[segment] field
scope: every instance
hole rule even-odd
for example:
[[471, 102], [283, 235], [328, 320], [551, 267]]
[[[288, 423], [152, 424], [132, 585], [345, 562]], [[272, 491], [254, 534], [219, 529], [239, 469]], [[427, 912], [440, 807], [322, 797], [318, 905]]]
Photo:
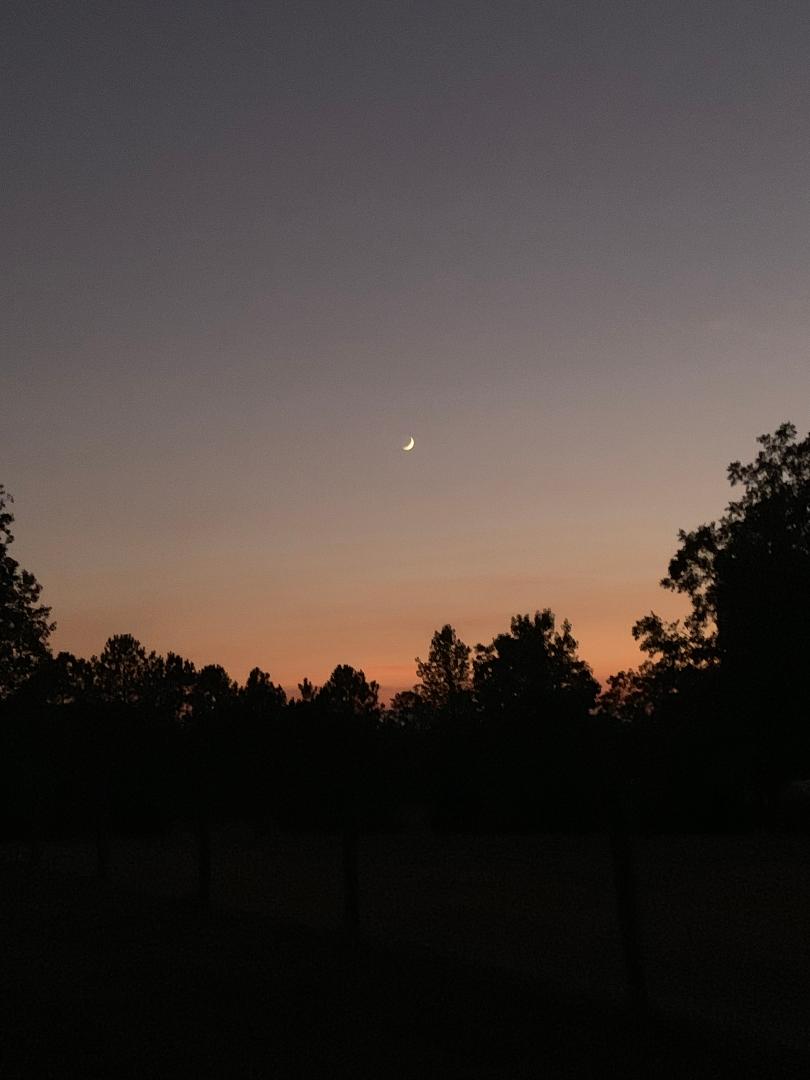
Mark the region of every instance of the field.
[[[468, 972], [486, 972], [493, 987], [500, 978], [524, 980], [556, 1000], [587, 1001], [605, 1010], [620, 1006], [624, 984], [609, 847], [604, 837], [464, 837], [414, 833], [362, 837], [360, 848], [360, 930], [364, 948], [392, 950], [400, 957], [430, 956]], [[642, 945], [650, 996], [657, 1010], [673, 1022], [704, 1027], [787, 1054], [807, 1052], [807, 1002], [810, 998], [810, 873], [806, 838], [753, 835], [749, 836], [641, 838], [635, 841]], [[340, 845], [336, 838], [257, 834], [244, 827], [227, 827], [214, 833], [212, 915], [278, 926], [297, 924], [307, 941], [337, 941], [342, 908]], [[108, 887], [94, 883], [95, 853], [91, 843], [47, 843], [37, 878], [41, 905], [48, 888], [78, 890], [82, 897], [118, 895], [120, 905], [157, 904], [157, 910], [200, 911], [191, 901], [196, 885], [195, 839], [181, 831], [157, 840], [116, 839]], [[16, 880], [31, 880], [31, 873], [12, 867], [4, 871]]]

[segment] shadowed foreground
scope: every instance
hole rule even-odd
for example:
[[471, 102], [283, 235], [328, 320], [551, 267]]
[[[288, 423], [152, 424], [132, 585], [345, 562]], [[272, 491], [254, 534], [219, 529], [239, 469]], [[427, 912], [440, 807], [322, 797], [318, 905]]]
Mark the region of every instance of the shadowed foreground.
[[149, 898], [78, 877], [14, 867], [0, 868], [2, 973], [0, 1008], [4, 1017], [1, 1074], [5, 1080], [39, 1075], [59, 1077], [286, 1076], [484, 1077], [585, 1076], [616, 1070], [619, 1075], [716, 1076], [731, 1068], [737, 1077], [807, 1076], [808, 1064], [787, 1050], [662, 1020], [634, 1024], [615, 1009], [579, 998], [555, 999], [536, 982], [498, 971], [468, 967], [415, 947], [399, 953], [365, 945], [354, 956], [337, 936], [247, 913], [206, 910], [190, 901]]

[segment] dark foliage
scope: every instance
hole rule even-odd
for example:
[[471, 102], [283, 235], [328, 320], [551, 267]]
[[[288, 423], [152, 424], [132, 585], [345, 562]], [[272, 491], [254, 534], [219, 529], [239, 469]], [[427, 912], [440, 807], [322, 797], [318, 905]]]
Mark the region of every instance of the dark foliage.
[[582, 830], [604, 827], [606, 814], [635, 813], [639, 828], [719, 829], [810, 820], [801, 803], [804, 787], [793, 783], [789, 798], [778, 795], [788, 783], [810, 776], [810, 711], [803, 661], [810, 648], [806, 608], [810, 595], [810, 438], [798, 443], [792, 424], [760, 438], [761, 451], [751, 465], [731, 464], [728, 479], [744, 493], [718, 521], [681, 534], [663, 586], [687, 595], [692, 607], [686, 619], [668, 624], [653, 612], [638, 621], [632, 631], [647, 658], [636, 671], [618, 672], [602, 695], [566, 620], [559, 627], [550, 609], [513, 616], [508, 630], [472, 650], [447, 623], [433, 634], [426, 660], [417, 658], [417, 684], [382, 709], [377, 685], [349, 665], [338, 665], [320, 688], [304, 678], [293, 701], [258, 667], [239, 687], [218, 664], [196, 668], [178, 654], [158, 655], [127, 634], [114, 635], [90, 661], [49, 650], [49, 609], [39, 603], [40, 585], [7, 554], [12, 538], [5, 490], [0, 492], [0, 827], [5, 834], [47, 835], [91, 828], [154, 832], [182, 819], [238, 819], [302, 829], [395, 828], [416, 812], [442, 830]]
[[14, 538], [10, 528], [15, 518], [6, 507], [14, 499], [0, 484], [0, 701], [9, 698], [19, 691], [30, 678], [40, 661], [49, 655], [48, 639], [56, 624], [49, 622], [50, 608], [38, 603], [42, 587], [32, 573], [20, 567], [18, 562], [8, 553]]
[[810, 699], [804, 672], [810, 641], [806, 611], [810, 593], [810, 437], [797, 442], [795, 426], [783, 423], [773, 434], [759, 436], [761, 450], [750, 465], [733, 462], [728, 468], [729, 484], [743, 486], [743, 496], [729, 504], [721, 519], [678, 534], [680, 544], [661, 586], [687, 596], [692, 609], [685, 620], [667, 624], [653, 613], [639, 620], [632, 631], [649, 658], [636, 672], [622, 672], [611, 678], [600, 708], [633, 726], [634, 770], [645, 814], [665, 827], [734, 828], [776, 823], [777, 794], [787, 781], [810, 776]]

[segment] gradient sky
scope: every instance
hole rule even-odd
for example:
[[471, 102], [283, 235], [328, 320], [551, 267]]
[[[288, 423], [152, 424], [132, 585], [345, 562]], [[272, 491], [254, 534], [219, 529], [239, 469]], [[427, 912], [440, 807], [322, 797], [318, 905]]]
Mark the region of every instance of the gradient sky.
[[548, 607], [572, 621], [581, 652], [600, 678], [640, 660], [630, 625], [650, 608], [674, 616], [684, 605], [657, 586], [676, 547], [676, 531], [719, 516], [730, 498], [726, 464], [754, 457], [756, 436], [792, 419], [803, 435], [810, 426], [810, 7], [802, 2], [475, 2], [239, 2], [6, 2], [2, 8], [2, 324], [0, 328], [0, 479], [15, 496], [15, 556], [39, 577], [58, 624], [53, 646], [89, 656], [113, 633], [133, 632], [147, 647], [223, 664], [240, 681], [257, 664], [288, 688], [349, 662], [390, 690], [411, 685], [434, 630], [449, 621], [470, 645], [507, 629], [512, 614]]

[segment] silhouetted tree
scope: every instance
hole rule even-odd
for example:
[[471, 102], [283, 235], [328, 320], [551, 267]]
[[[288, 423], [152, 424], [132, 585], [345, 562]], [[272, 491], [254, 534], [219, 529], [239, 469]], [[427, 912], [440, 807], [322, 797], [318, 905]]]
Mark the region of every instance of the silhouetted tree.
[[188, 731], [192, 768], [197, 787], [197, 799], [214, 817], [230, 811], [235, 787], [238, 783], [238, 759], [234, 726], [238, 695], [238, 687], [221, 665], [209, 664], [198, 670], [190, 695], [191, 710]]
[[55, 656], [49, 655], [40, 662], [26, 685], [24, 696], [30, 700], [53, 706], [66, 706], [85, 702], [94, 695], [94, 671], [91, 663], [68, 652], [62, 651]]
[[719, 520], [677, 534], [680, 544], [660, 585], [688, 596], [692, 608], [687, 618], [666, 624], [653, 612], [636, 622], [632, 632], [649, 658], [634, 672], [622, 672], [611, 678], [601, 707], [636, 725], [637, 773], [647, 773], [649, 790], [680, 789], [684, 800], [701, 791], [704, 817], [708, 806], [734, 814], [752, 792], [769, 802], [784, 779], [810, 770], [810, 706], [803, 676], [810, 639], [806, 613], [810, 590], [810, 437], [797, 443], [795, 426], [787, 423], [757, 440], [762, 448], [751, 464], [731, 463], [727, 471], [731, 487], [742, 485], [744, 491]]
[[41, 661], [50, 655], [48, 640], [56, 624], [49, 622], [50, 608], [39, 603], [42, 587], [31, 572], [20, 568], [19, 563], [8, 553], [14, 538], [10, 528], [15, 518], [6, 507], [14, 499], [0, 484], [0, 701], [13, 695], [25, 684]]
[[381, 712], [378, 697], [379, 686], [375, 681], [367, 682], [363, 671], [344, 664], [336, 667], [317, 695], [317, 705], [327, 719], [328, 729], [326, 744], [332, 748], [330, 769], [333, 773], [334, 791], [334, 805], [341, 828], [344, 878], [344, 910], [345, 928], [353, 939], [356, 935], [358, 919], [358, 836], [361, 825], [379, 815], [379, 797], [383, 763], [376, 752], [380, 748], [376, 739]]
[[634, 670], [624, 670], [608, 677], [606, 688], [599, 698], [599, 710], [624, 722], [639, 723], [675, 710], [679, 711], [686, 700], [692, 701], [715, 683], [718, 664], [715, 635], [705, 633], [702, 627], [691, 618], [666, 622], [653, 612], [637, 621], [631, 632], [648, 658]]
[[727, 476], [732, 487], [742, 485], [743, 495], [730, 503], [720, 520], [679, 534], [680, 546], [670, 563], [663, 587], [688, 595], [692, 606], [691, 621], [699, 629], [720, 666], [727, 732], [749, 749], [754, 781], [766, 800], [772, 799], [778, 786], [789, 777], [806, 775], [810, 767], [810, 702], [804, 673], [810, 648], [810, 625], [806, 616], [810, 590], [810, 436], [799, 442], [794, 424], [786, 423], [757, 439], [762, 448], [752, 463], [731, 462]]
[[255, 666], [249, 673], [245, 686], [240, 692], [240, 696], [247, 710], [253, 715], [261, 717], [277, 713], [285, 706], [287, 698], [283, 688], [273, 683], [268, 673]]
[[274, 684], [267, 673], [256, 667], [250, 671], [245, 685], [238, 693], [238, 722], [232, 734], [238, 745], [236, 749], [238, 790], [243, 790], [242, 802], [257, 826], [266, 822], [271, 812], [276, 810], [287, 779], [285, 775], [289, 755], [285, 719], [286, 694], [282, 687]]
[[391, 784], [398, 788], [403, 802], [444, 806], [448, 812], [439, 811], [439, 817], [456, 826], [470, 817], [460, 791], [459, 770], [464, 770], [470, 758], [470, 739], [475, 726], [471, 682], [470, 647], [460, 640], [451, 624], [445, 624], [431, 639], [427, 660], [416, 657], [418, 682], [412, 689], [395, 695], [386, 711], [386, 731], [392, 754], [396, 745], [396, 775], [391, 774]]
[[109, 835], [117, 829], [132, 831], [164, 829], [181, 811], [187, 795], [186, 770], [181, 768], [182, 753], [180, 720], [188, 706], [194, 666], [173, 653], [166, 659], [147, 649], [130, 633], [111, 636], [100, 653], [87, 663], [70, 658], [63, 663], [63, 677], [72, 681], [77, 714], [81, 716], [93, 747], [90, 755], [100, 832], [108, 836], [100, 846], [109, 845]]
[[328, 679], [317, 693], [317, 702], [329, 715], [346, 724], [370, 726], [379, 719], [381, 711], [378, 698], [379, 686], [375, 681], [368, 683], [362, 670], [357, 670], [349, 665], [342, 664], [336, 667]]
[[596, 794], [587, 748], [592, 720], [590, 716], [599, 688], [588, 665], [577, 656], [577, 644], [567, 620], [556, 630], [554, 613], [548, 609], [512, 618], [509, 633], [497, 635], [489, 646], [477, 645], [473, 665], [473, 688], [484, 722], [484, 755], [487, 795], [497, 821], [506, 826], [582, 824], [594, 816]]
[[405, 690], [395, 694], [385, 712], [385, 718], [387, 723], [396, 728], [415, 733], [427, 731], [432, 726], [435, 718], [433, 709], [423, 696], [415, 690]]
[[434, 632], [430, 645], [428, 659], [424, 661], [417, 657], [416, 662], [419, 681], [413, 690], [438, 714], [455, 718], [468, 711], [471, 698], [471, 682], [470, 647], [459, 639], [454, 628], [446, 623], [441, 629]]
[[534, 718], [545, 712], [556, 716], [562, 713], [585, 714], [593, 706], [599, 687], [587, 663], [577, 657], [577, 643], [571, 632], [571, 624], [565, 620], [560, 631], [555, 631], [555, 616], [548, 608], [533, 615], [516, 615], [511, 619], [510, 633], [497, 635], [489, 646], [476, 645], [473, 682], [476, 697], [490, 719], [500, 716], [514, 720], [530, 717]]
[[94, 796], [102, 766], [98, 753], [98, 734], [94, 725], [94, 678], [92, 664], [65, 651], [54, 657], [50, 655], [43, 658], [15, 698], [14, 717], [8, 717], [5, 734], [13, 736], [16, 746], [12, 759], [12, 768], [30, 789], [36, 803], [40, 826], [45, 834], [56, 833], [67, 835], [74, 829], [94, 822]]
[[383, 742], [391, 794], [403, 809], [417, 805], [424, 806], [432, 802], [435, 788], [436, 757], [433, 744], [436, 729], [434, 712], [424, 698], [413, 690], [398, 692], [384, 711], [380, 734]]
[[160, 687], [158, 706], [160, 713], [175, 722], [181, 727], [186, 725], [190, 718], [192, 710], [191, 700], [197, 677], [195, 666], [192, 662], [170, 651], [163, 662], [163, 678]]
[[94, 675], [94, 686], [103, 701], [127, 705], [154, 705], [159, 695], [164, 678], [164, 662], [154, 651], [147, 653], [145, 648], [130, 633], [110, 637], [99, 655], [91, 658]]
[[305, 677], [302, 682], [298, 684], [301, 701], [307, 704], [312, 703], [316, 698], [319, 688], [314, 685], [309, 679]]
[[317, 780], [328, 815], [345, 823], [349, 820], [369, 822], [380, 813], [381, 800], [385, 800], [385, 764], [381, 758], [381, 709], [378, 696], [380, 686], [374, 681], [368, 681], [363, 671], [344, 664], [337, 666], [318, 692], [315, 702], [320, 748], [315, 756]]
[[232, 705], [236, 699], [238, 687], [221, 665], [209, 664], [201, 668], [197, 673], [191, 695], [192, 712], [195, 720], [199, 720], [206, 716], [220, 714]]

